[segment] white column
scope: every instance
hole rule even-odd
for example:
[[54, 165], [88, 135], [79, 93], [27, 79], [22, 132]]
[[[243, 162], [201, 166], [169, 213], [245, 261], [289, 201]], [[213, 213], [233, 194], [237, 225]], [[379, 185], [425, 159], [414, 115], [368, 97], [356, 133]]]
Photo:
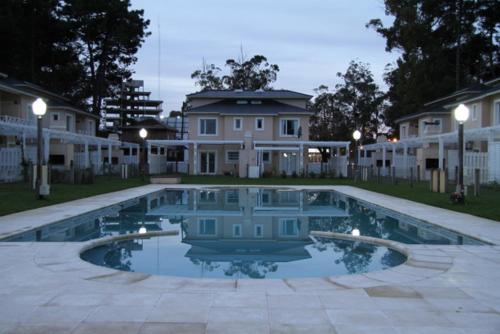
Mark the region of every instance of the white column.
[[101, 173], [102, 159], [101, 144], [100, 141], [97, 145], [97, 163], [96, 161], [97, 174], [99, 174]]
[[386, 147], [387, 146], [383, 145], [382, 152], [382, 173], [380, 174], [385, 175], [386, 175]]
[[404, 150], [403, 154], [404, 160], [404, 167], [405, 171], [404, 174], [407, 179], [408, 175], [408, 149], [407, 144], [404, 144], [403, 148]]
[[22, 148], [23, 156], [23, 160], [27, 161], [28, 159], [28, 155], [26, 151], [26, 135], [24, 131], [22, 133]]
[[151, 161], [151, 146], [146, 140], [147, 152], [147, 164], [150, 165]]
[[396, 144], [392, 144], [392, 158], [391, 165], [392, 167], [396, 167]]
[[442, 138], [439, 138], [438, 141], [438, 154], [439, 164], [438, 166], [440, 170], [443, 170], [444, 168], [444, 143]]
[[194, 175], [198, 175], [198, 146], [195, 142], [193, 145], [193, 173]]
[[136, 151], [136, 166], [139, 166], [140, 160], [140, 147], [139, 145], [135, 145]]
[[88, 168], [89, 166], [89, 149], [88, 142], [84, 142], [84, 168]]
[[43, 135], [44, 141], [44, 158], [45, 164], [48, 164], [49, 159], [50, 145], [50, 135], [47, 133]]
[[112, 145], [110, 144], [108, 144], [108, 165], [111, 166], [112, 158]]
[[302, 174], [304, 169], [304, 148], [303, 144], [300, 144], [299, 147], [299, 174]]

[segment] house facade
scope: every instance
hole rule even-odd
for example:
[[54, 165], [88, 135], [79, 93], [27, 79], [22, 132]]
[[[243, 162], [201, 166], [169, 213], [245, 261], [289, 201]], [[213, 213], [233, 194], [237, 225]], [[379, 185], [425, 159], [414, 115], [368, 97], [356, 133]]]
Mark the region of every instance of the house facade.
[[331, 165], [345, 173], [347, 162], [345, 155], [340, 160], [340, 147], [345, 151], [350, 142], [309, 142], [309, 124], [312, 113], [307, 106], [311, 96], [287, 90], [254, 91], [232, 90], [221, 90], [219, 91], [204, 91], [187, 95], [188, 108], [186, 115], [188, 119], [188, 139], [176, 141], [151, 141], [150, 145], [186, 145], [189, 151], [188, 170], [191, 175], [231, 175], [243, 177], [258, 177], [267, 174], [299, 175], [309, 171], [308, 150], [314, 147], [328, 147], [332, 155]]
[[42, 117], [43, 137], [43, 153], [45, 162], [49, 164], [52, 169], [63, 171], [73, 167], [80, 168], [86, 168], [93, 167], [97, 174], [102, 173], [103, 162], [123, 159], [122, 146], [138, 146], [131, 143], [124, 144], [117, 139], [96, 137], [96, 132], [99, 122], [99, 116], [85, 111], [73, 105], [63, 97], [31, 83], [10, 78], [2, 74], [0, 80], [0, 182], [19, 181], [23, 176], [22, 165], [26, 166], [30, 163], [36, 164], [37, 126], [36, 118], [32, 111], [32, 103], [40, 96], [47, 104], [47, 113]]
[[482, 183], [500, 181], [500, 125], [500, 77], [453, 93], [449, 95], [428, 103], [418, 112], [396, 120], [400, 137], [397, 142], [384, 142], [365, 146], [365, 150], [375, 151], [373, 160], [367, 159], [363, 161], [365, 165], [376, 164], [381, 167], [381, 162], [385, 160], [386, 173], [390, 173], [389, 168], [394, 167], [397, 176], [406, 177], [411, 166], [414, 170], [414, 174], [418, 172], [421, 179], [429, 179], [431, 170], [436, 169], [447, 170], [449, 179], [456, 178], [458, 163], [458, 149], [457, 136], [458, 124], [453, 115], [454, 109], [460, 104], [465, 104], [470, 112], [468, 120], [464, 123], [465, 145], [465, 152], [464, 163], [466, 180], [470, 182], [475, 169], [480, 169]]

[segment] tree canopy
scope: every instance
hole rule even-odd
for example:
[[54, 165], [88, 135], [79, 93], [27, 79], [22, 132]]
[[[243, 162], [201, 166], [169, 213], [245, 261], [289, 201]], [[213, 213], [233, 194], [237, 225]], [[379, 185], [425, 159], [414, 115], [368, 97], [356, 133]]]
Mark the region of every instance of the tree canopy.
[[373, 75], [367, 64], [357, 61], [351, 61], [345, 73], [337, 73], [337, 77], [341, 79], [340, 83], [335, 86], [335, 90], [331, 91], [327, 86], [322, 85], [316, 89], [317, 95], [311, 107], [314, 112], [311, 122], [311, 140], [351, 140], [353, 131], [357, 129], [361, 132], [364, 143], [375, 139], [377, 133], [384, 120], [385, 97], [374, 80]]
[[272, 89], [271, 84], [276, 81], [279, 70], [279, 66], [275, 64], [270, 64], [265, 56], [261, 55], [255, 55], [246, 61], [242, 56], [240, 60], [228, 59], [225, 64], [229, 70], [229, 74], [222, 74], [221, 68], [213, 64], [203, 64], [202, 69], [194, 71], [190, 77], [196, 80], [196, 85], [203, 90], [212, 90], [223, 89], [232, 90], [236, 89], [249, 90], [268, 90]]
[[391, 26], [384, 26], [380, 19], [373, 19], [366, 25], [373, 28], [386, 39], [386, 50], [390, 52], [395, 51], [402, 53], [396, 62], [387, 67], [385, 79], [389, 87], [388, 96], [390, 103], [387, 113], [388, 124], [393, 125], [396, 118], [418, 111], [424, 103], [474, 83], [500, 75], [500, 66], [499, 31], [500, 3], [496, 0], [469, 1], [463, 0], [444, 0], [440, 1], [420, 0], [385, 0], [385, 10], [387, 15], [392, 15], [395, 19]]
[[0, 33], [0, 44], [4, 46], [0, 51], [0, 71], [22, 80], [26, 80], [44, 86], [70, 98], [73, 102], [82, 106], [90, 103], [92, 111], [96, 114], [100, 112], [102, 98], [111, 94], [118, 88], [123, 80], [129, 78], [131, 74], [130, 66], [137, 61], [135, 55], [149, 33], [146, 30], [150, 22], [144, 19], [144, 10], [131, 10], [130, 0], [89, 1], [85, 0], [32, 0], [26, 1], [6, 0], [0, 2], [0, 31], [9, 33]]

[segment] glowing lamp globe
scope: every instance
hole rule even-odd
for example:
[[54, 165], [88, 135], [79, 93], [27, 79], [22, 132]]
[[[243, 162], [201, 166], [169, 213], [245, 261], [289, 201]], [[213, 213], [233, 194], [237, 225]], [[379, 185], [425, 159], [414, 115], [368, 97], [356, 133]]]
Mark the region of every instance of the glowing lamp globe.
[[356, 228], [352, 230], [351, 233], [353, 236], [360, 236], [360, 230]]
[[353, 133], [353, 139], [357, 141], [358, 140], [361, 138], [361, 132], [359, 130], [355, 130]]
[[139, 228], [138, 232], [139, 234], [143, 234], [147, 233], [147, 231], [146, 227], [143, 226]]
[[464, 105], [465, 104], [460, 104], [454, 111], [454, 116], [457, 121], [461, 123], [466, 122], [469, 117], [469, 108]]
[[46, 103], [40, 98], [38, 98], [33, 102], [32, 107], [32, 109], [35, 116], [41, 117], [44, 115], [45, 115], [47, 107]]
[[139, 136], [143, 139], [145, 139], [147, 137], [148, 133], [148, 131], [146, 129], [142, 128], [139, 132]]

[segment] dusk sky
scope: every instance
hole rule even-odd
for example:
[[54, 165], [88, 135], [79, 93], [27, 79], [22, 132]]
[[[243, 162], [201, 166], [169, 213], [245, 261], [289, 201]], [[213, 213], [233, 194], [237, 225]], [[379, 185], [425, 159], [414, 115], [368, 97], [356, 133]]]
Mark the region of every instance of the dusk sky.
[[[360, 1], [346, 0], [279, 0], [275, 1], [219, 0], [206, 1], [194, 0], [172, 0], [166, 1], [132, 0], [133, 7], [145, 9], [145, 17], [151, 21], [149, 29], [152, 33], [138, 53], [138, 62], [134, 66], [135, 73], [134, 78], [144, 80], [146, 89], [153, 92], [151, 97], [163, 99], [166, 115], [172, 110], [179, 110], [186, 94], [199, 90], [190, 74], [201, 67], [203, 57], [208, 64], [213, 63], [224, 69], [225, 59], [239, 57], [241, 44], [246, 56], [261, 54], [267, 57], [270, 63], [278, 64], [280, 68], [277, 81], [272, 86], [277, 89], [284, 88], [314, 95], [314, 89], [322, 84], [332, 87], [337, 83], [336, 73], [345, 71], [350, 60], [356, 59], [369, 63], [378, 83], [385, 89], [382, 77], [386, 64], [394, 61], [398, 54], [385, 52], [385, 40], [372, 29], [365, 28], [365, 24], [372, 18], [380, 18], [388, 24], [393, 18], [385, 16], [383, 0], [364, 0]], [[158, 74], [159, 45], [158, 24], [160, 25], [161, 47], [160, 76]], [[157, 90], [160, 77], [161, 91]]]

